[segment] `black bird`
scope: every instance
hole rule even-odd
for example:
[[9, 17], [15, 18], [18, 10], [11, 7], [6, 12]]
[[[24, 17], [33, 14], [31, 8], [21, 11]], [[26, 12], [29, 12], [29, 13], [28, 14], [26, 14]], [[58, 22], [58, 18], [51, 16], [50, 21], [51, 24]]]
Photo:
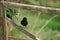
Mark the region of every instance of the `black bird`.
[[26, 26], [28, 25], [27, 18], [25, 16], [21, 22], [21, 25]]

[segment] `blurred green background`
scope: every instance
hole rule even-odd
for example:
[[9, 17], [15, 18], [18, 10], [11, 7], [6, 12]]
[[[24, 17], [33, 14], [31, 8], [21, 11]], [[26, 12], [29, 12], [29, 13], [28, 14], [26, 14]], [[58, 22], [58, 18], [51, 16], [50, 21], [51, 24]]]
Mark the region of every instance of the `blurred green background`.
[[[26, 10], [26, 9], [19, 9], [19, 8], [18, 9], [13, 7], [9, 7], [8, 5], [7, 9], [8, 11], [5, 12], [10, 15], [13, 16], [13, 20], [20, 24], [21, 25], [20, 23], [23, 18], [23, 17], [27, 17], [28, 24], [27, 27], [25, 27], [23, 26], [24, 29], [25, 29], [38, 37], [38, 38], [42, 40], [60, 40], [60, 15], [59, 15], [56, 13], [56, 14], [55, 13], [45, 13], [45, 12], [41, 12], [42, 11]], [[46, 6], [46, 7], [52, 7], [52, 8], [60, 8], [60, 0], [21, 0], [21, 2], [20, 3], [24, 3], [25, 4], [37, 5], [37, 6]], [[18, 29], [15, 28], [14, 26], [14, 28], [13, 31], [11, 31], [9, 35], [11, 35], [11, 36], [15, 36], [20, 38], [28, 38], [28, 39], [31, 39], [27, 36], [25, 34], [18, 30]], [[1, 31], [2, 29], [0, 28], [0, 38], [2, 36], [2, 31]], [[16, 0], [13, 0], [13, 2], [16, 2]], [[14, 31], [14, 35], [13, 35], [13, 31]], [[55, 18], [52, 17], [56, 16]], [[13, 10], [14, 10], [14, 13], [13, 13]], [[45, 27], [42, 29], [42, 27]], [[39, 33], [39, 30], [41, 30]], [[53, 18], [52, 20], [51, 18]], [[8, 10], [11, 9], [11, 10]], [[57, 16], [56, 15], [57, 15]], [[49, 21], [50, 20], [50, 21]], [[49, 21], [49, 22], [48, 21]], [[42, 29], [42, 30], [41, 29]], [[32, 39], [31, 40], [32, 40]]]

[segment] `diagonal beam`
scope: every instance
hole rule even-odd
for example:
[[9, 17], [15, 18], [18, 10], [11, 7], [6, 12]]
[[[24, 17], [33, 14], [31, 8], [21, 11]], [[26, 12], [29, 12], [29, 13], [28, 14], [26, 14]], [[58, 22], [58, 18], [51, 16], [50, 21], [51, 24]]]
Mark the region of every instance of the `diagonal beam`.
[[30, 39], [25, 39], [19, 38], [12, 36], [7, 37], [10, 39], [8, 40], [28, 40]]
[[46, 12], [50, 12], [53, 13], [51, 12], [58, 13], [56, 12], [60, 13], [60, 8], [53, 8], [40, 6], [32, 5], [24, 4], [11, 2], [2, 1], [0, 2], [6, 5], [4, 6], [12, 6], [18, 8], [26, 9], [39, 11]]
[[34, 40], [38, 40], [38, 38], [36, 36], [29, 32], [24, 29], [23, 28], [23, 27], [19, 25], [19, 24], [8, 18], [6, 19], [11, 22], [17, 29], [21, 31], [28, 36]]

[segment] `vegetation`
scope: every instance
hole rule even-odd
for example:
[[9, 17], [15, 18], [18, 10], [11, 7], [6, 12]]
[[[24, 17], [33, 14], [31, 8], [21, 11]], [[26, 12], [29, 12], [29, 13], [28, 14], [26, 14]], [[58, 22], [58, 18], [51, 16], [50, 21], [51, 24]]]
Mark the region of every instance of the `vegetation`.
[[[39, 38], [42, 40], [60, 40], [60, 15], [54, 13], [45, 13], [45, 12], [40, 12], [38, 11], [38, 12], [33, 10], [26, 10], [26, 9], [16, 9], [17, 8], [9, 7], [9, 8], [7, 7], [7, 11], [5, 12], [10, 15], [13, 16], [13, 20], [17, 22], [20, 23], [23, 18], [23, 17], [27, 17], [28, 23], [27, 27], [25, 27], [23, 26], [24, 29], [28, 30], [29, 32], [31, 32], [34, 34]], [[23, 0], [23, 3], [27, 4], [38, 5], [38, 6], [47, 6], [48, 7], [60, 8], [60, 0]], [[14, 27], [14, 33], [16, 34], [14, 36], [16, 36], [21, 38], [28, 38], [29, 40], [30, 38]], [[49, 21], [51, 17], [52, 18], [53, 16], [58, 15], [59, 15], [52, 19], [51, 21]], [[38, 32], [46, 24], [46, 26], [44, 27], [44, 29], [42, 29], [40, 32]], [[1, 33], [1, 28], [0, 28], [0, 35], [3, 34]], [[13, 32], [10, 33], [11, 36], [13, 34]], [[48, 21], [49, 21], [49, 22]], [[48, 23], [47, 23], [48, 22]], [[21, 24], [20, 24], [21, 25]]]

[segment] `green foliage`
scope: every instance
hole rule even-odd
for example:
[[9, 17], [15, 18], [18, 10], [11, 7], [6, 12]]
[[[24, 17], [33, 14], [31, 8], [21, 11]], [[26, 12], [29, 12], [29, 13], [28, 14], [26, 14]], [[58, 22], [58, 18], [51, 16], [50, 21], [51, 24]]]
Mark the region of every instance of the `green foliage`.
[[10, 15], [12, 18], [13, 15], [17, 15], [18, 14], [18, 10], [16, 8], [10, 7], [8, 5], [6, 12], [6, 14]]
[[[19, 14], [20, 12], [18, 19], [19, 24], [20, 22], [22, 19], [22, 18], [26, 16], [28, 20], [28, 26], [26, 27], [22, 27], [25, 29], [29, 31], [32, 31], [30, 30], [34, 27], [33, 26], [35, 27], [33, 30], [34, 35], [36, 33], [37, 33], [38, 30], [45, 24], [46, 20], [47, 20], [53, 16], [57, 14], [51, 13], [49, 13], [41, 12], [41, 16], [40, 14], [39, 18], [36, 16], [38, 16], [38, 12], [37, 11], [29, 10], [22, 10], [24, 9], [19, 10], [15, 8], [11, 7], [8, 6], [6, 12], [8, 14], [11, 16], [13, 16], [18, 14], [18, 11], [20, 11]], [[49, 23], [48, 24], [43, 30], [44, 30], [45, 34], [44, 36], [44, 33], [41, 32], [43, 36], [42, 35], [42, 39], [44, 37], [46, 38], [42, 40], [54, 40], [52, 38], [54, 37], [54, 33], [53, 35], [52, 33], [57, 30], [58, 31], [60, 32], [60, 16], [59, 16], [54, 19]], [[53, 7], [60, 8], [60, 0], [59, 1], [59, 3], [50, 3], [46, 1], [48, 0], [42, 0], [44, 1], [40, 0], [23, 0], [24, 2], [23, 3], [27, 4], [31, 4], [41, 6]], [[15, 29], [14, 32], [15, 30], [16, 36], [24, 38], [26, 37], [23, 33], [19, 32], [20, 31]], [[38, 20], [36, 24], [35, 23], [35, 22], [37, 18], [38, 18]], [[2, 32], [0, 28], [0, 35], [2, 34], [1, 31]], [[41, 34], [37, 35], [40, 36], [41, 36]], [[52, 32], [50, 32], [51, 29]], [[45, 32], [48, 31], [47, 33]], [[15, 1], [17, 0], [13, 0]], [[56, 34], [56, 33], [55, 32], [55, 34]]]
[[1, 16], [0, 19], [1, 21]]
[[2, 27], [0, 25], [0, 38], [2, 35]]
[[48, 27], [52, 29], [52, 30], [56, 30], [60, 31], [60, 23], [59, 19], [60, 21], [60, 16], [57, 17], [48, 24]]
[[59, 0], [56, 1], [59, 1], [59, 3], [51, 3], [46, 0], [24, 0], [24, 2], [23, 3], [36, 5], [42, 6], [53, 7], [60, 8], [60, 2]]

